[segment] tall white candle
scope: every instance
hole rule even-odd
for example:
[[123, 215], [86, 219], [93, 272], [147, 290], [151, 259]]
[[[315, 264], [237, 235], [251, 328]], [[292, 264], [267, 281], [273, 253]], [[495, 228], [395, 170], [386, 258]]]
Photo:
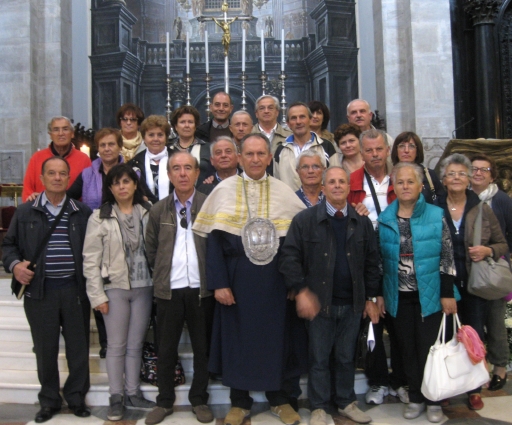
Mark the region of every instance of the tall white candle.
[[166, 74], [170, 74], [170, 47], [169, 32], [166, 32]]
[[189, 74], [190, 74], [190, 45], [189, 38], [189, 34], [187, 31], [186, 40], [186, 73]]
[[281, 36], [281, 71], [285, 72], [284, 71], [285, 67], [285, 44], [284, 29], [282, 29]]
[[264, 35], [264, 31], [262, 28], [261, 33], [261, 69], [263, 73], [265, 70], [265, 54]]
[[244, 27], [242, 30], [242, 72], [245, 72], [246, 64], [246, 30]]
[[209, 71], [209, 56], [208, 37], [208, 31], [205, 30], [205, 56], [206, 72], [208, 75]]

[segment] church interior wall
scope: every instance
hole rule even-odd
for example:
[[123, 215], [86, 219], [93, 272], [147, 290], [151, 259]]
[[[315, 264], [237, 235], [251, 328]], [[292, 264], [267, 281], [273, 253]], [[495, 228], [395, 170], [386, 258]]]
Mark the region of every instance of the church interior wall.
[[[44, 0], [9, 0], [4, 2], [0, 23], [0, 48], [4, 70], [0, 74], [3, 85], [2, 103], [6, 106], [0, 113], [2, 149], [16, 149], [22, 152], [22, 163], [26, 163], [33, 151], [47, 145], [46, 121], [53, 115], [68, 115], [87, 127], [92, 126], [90, 51], [90, 16], [91, 0]], [[454, 125], [453, 110], [453, 78], [448, 0], [358, 0], [357, 5], [358, 33], [358, 96], [369, 100], [374, 109], [387, 119], [388, 132], [394, 137], [404, 129], [416, 130], [422, 137], [434, 140], [449, 138]], [[286, 38], [299, 39], [315, 32], [315, 25], [309, 13], [321, 0], [270, 0], [259, 9], [253, 6], [253, 14], [258, 20], [256, 36], [259, 30], [265, 27], [264, 18], [271, 15], [274, 19], [274, 37], [280, 39], [280, 25], [284, 26]], [[164, 26], [158, 26], [152, 37], [161, 40], [166, 30], [174, 34], [172, 24], [175, 17], [191, 17], [173, 0], [126, 0], [127, 5], [153, 4], [144, 13], [164, 10]], [[294, 87], [289, 80], [287, 91], [289, 103], [302, 95], [307, 97], [321, 95], [322, 88], [345, 83], [339, 79], [328, 81], [316, 76], [311, 86]], [[333, 91], [327, 90], [325, 100], [337, 109], [344, 109], [346, 105], [337, 104]], [[133, 28], [135, 39], [148, 22], [139, 21]], [[137, 101], [139, 94], [135, 86], [131, 95]], [[188, 19], [183, 27], [186, 33]]]

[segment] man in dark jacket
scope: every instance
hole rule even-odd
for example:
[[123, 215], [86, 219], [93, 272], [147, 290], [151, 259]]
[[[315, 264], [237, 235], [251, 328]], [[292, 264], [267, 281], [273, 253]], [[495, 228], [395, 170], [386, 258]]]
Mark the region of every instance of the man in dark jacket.
[[[85, 397], [89, 387], [89, 336], [90, 304], [86, 294], [82, 263], [82, 250], [90, 208], [75, 200], [66, 201], [66, 190], [70, 176], [70, 165], [61, 157], [55, 156], [43, 161], [41, 175], [44, 191], [33, 201], [26, 202], [17, 209], [3, 242], [3, 263], [7, 272], [13, 273], [16, 280], [25, 286], [24, 308], [31, 330], [37, 362], [38, 376], [41, 386], [38, 396], [41, 407], [35, 418], [36, 424], [48, 421], [61, 407], [62, 401], [59, 391], [59, 372], [58, 367], [59, 337], [61, 330], [65, 341], [69, 375], [63, 388], [63, 394], [70, 409], [79, 417], [90, 417], [90, 410], [85, 404]], [[45, 247], [36, 253], [38, 246], [64, 207], [62, 216]], [[37, 264], [33, 271], [28, 268], [31, 259]]]
[[282, 248], [279, 269], [284, 276], [288, 289], [295, 291], [298, 315], [311, 320], [308, 329], [310, 366], [309, 370], [308, 393], [312, 411], [311, 424], [326, 425], [326, 411], [331, 398], [329, 360], [330, 353], [334, 349], [336, 365], [336, 401], [340, 414], [358, 423], [367, 423], [371, 421], [370, 417], [358, 409], [354, 389], [355, 366], [354, 359], [361, 317], [368, 315], [374, 324], [378, 322], [379, 313], [375, 302], [380, 280], [378, 248], [372, 224], [368, 217], [358, 215], [347, 201], [349, 190], [349, 176], [340, 166], [333, 166], [326, 171], [323, 180], [325, 200], [321, 203], [301, 212], [294, 217]]
[[226, 136], [233, 137], [229, 127], [230, 123], [229, 119], [234, 106], [230, 95], [224, 92], [218, 92], [213, 97], [210, 107], [210, 111], [213, 115], [213, 119], [197, 127], [195, 135], [198, 138], [206, 142], [211, 142], [220, 136]]

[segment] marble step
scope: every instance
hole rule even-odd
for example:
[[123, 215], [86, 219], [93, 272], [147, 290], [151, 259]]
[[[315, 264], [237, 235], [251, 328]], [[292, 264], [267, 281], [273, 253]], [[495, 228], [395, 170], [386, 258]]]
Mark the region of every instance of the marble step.
[[[35, 371], [0, 371], [0, 403], [8, 403], [31, 404], [38, 403], [37, 395], [40, 388]], [[86, 398], [86, 402], [91, 406], [104, 406], [108, 405], [108, 382], [106, 373], [91, 373], [91, 386]], [[229, 388], [216, 381], [211, 381], [208, 388], [209, 396], [209, 404], [229, 404]], [[188, 398], [188, 393], [190, 389], [190, 375], [186, 377], [187, 381], [184, 385], [176, 387], [176, 400], [175, 405], [190, 405]], [[157, 387], [143, 383], [140, 388], [146, 398], [155, 401], [158, 393]], [[265, 402], [266, 398], [263, 392], [250, 392], [256, 402]], [[303, 393], [301, 397], [305, 399], [307, 383], [307, 378], [303, 377], [301, 380], [301, 386]], [[61, 372], [61, 387], [67, 377], [67, 372]]]
[[[36, 371], [37, 367], [35, 355], [32, 351], [32, 343], [23, 342], [3, 341], [0, 347], [0, 370], [13, 370]], [[100, 358], [99, 353], [100, 348], [99, 344], [92, 344], [90, 348], [89, 361], [89, 365], [91, 373], [106, 373], [106, 360]], [[185, 373], [191, 375], [193, 372], [193, 356], [191, 344], [180, 344], [178, 351]], [[59, 347], [59, 353], [58, 362], [60, 371], [68, 372], [67, 362], [65, 356], [65, 348], [63, 344]]]

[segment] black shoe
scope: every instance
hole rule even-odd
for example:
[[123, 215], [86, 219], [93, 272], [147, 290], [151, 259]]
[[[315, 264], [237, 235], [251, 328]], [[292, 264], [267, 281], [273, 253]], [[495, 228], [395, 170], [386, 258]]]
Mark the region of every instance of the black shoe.
[[82, 405], [74, 406], [68, 406], [69, 409], [73, 412], [75, 416], [84, 418], [88, 417], [92, 414], [91, 413], [90, 409], [85, 404], [85, 403], [80, 404]]
[[102, 359], [106, 358], [107, 348], [105, 347], [101, 347], [100, 352], [99, 350], [99, 355]]
[[38, 423], [42, 423], [47, 421], [51, 419], [55, 413], [59, 412], [62, 409], [58, 408], [46, 407], [41, 407], [40, 411], [36, 414], [35, 418], [35, 422]]
[[490, 391], [496, 391], [502, 389], [505, 385], [507, 380], [507, 376], [505, 373], [505, 378], [502, 378], [498, 375], [494, 374], [490, 382], [488, 389]]

